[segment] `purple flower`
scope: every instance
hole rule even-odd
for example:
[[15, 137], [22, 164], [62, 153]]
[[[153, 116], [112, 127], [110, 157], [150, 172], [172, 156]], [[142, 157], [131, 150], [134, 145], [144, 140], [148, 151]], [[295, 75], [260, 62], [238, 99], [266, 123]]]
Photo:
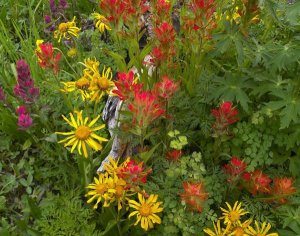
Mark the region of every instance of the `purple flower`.
[[52, 21], [52, 20], [51, 16], [47, 15], [45, 15], [44, 18], [45, 23], [48, 24]]
[[4, 101], [6, 98], [5, 94], [1, 86], [0, 89], [0, 101]]
[[57, 9], [56, 5], [55, 0], [49, 0], [50, 10], [53, 16], [54, 15], [57, 13]]
[[27, 114], [27, 110], [25, 106], [19, 106], [16, 110], [16, 112], [19, 114], [17, 115]]
[[68, 8], [68, 4], [67, 0], [60, 0], [60, 8], [64, 9]]
[[22, 129], [26, 129], [32, 126], [32, 119], [29, 114], [20, 114], [18, 120], [18, 126]]
[[14, 94], [26, 102], [31, 103], [35, 101], [39, 96], [39, 89], [35, 87], [34, 86], [34, 82], [31, 78], [31, 76], [28, 64], [23, 60], [18, 60], [16, 64], [17, 74], [17, 83], [14, 89]]

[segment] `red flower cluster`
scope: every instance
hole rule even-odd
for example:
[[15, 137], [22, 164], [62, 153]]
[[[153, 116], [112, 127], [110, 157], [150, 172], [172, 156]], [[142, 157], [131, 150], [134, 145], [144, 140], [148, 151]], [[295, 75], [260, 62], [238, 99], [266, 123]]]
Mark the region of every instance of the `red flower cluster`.
[[157, 46], [153, 48], [151, 55], [153, 58], [153, 63], [157, 65], [161, 63], [162, 61], [167, 59], [168, 60], [173, 57], [176, 53], [175, 46], [175, 39], [176, 33], [173, 27], [170, 23], [166, 22], [162, 22], [158, 27], [154, 28], [154, 32], [158, 42]]
[[189, 205], [191, 209], [200, 212], [198, 213], [202, 212], [203, 208], [204, 201], [207, 200], [208, 196], [208, 193], [205, 192], [204, 185], [202, 182], [191, 182], [187, 181], [183, 183], [184, 192], [180, 194], [182, 201], [183, 201], [188, 205]]
[[171, 150], [166, 153], [166, 158], [169, 160], [176, 161], [183, 155], [183, 151], [181, 150], [173, 149]]
[[146, 0], [102, 0], [100, 3], [100, 7], [106, 14], [107, 19], [112, 22], [117, 23], [122, 19], [126, 21], [133, 15], [137, 18], [145, 13], [149, 8], [149, 7], [146, 2]]
[[134, 75], [132, 71], [128, 73], [118, 73], [118, 79], [115, 83], [117, 89], [113, 90], [113, 93], [119, 96], [121, 100], [128, 100], [128, 108], [131, 112], [133, 120], [133, 124], [137, 125], [140, 127], [145, 128], [155, 120], [160, 117], [165, 113], [165, 106], [166, 100], [170, 99], [177, 89], [178, 89], [179, 85], [178, 83], [174, 83], [171, 79], [166, 76], [163, 76], [163, 79], [155, 84], [154, 85], [152, 90], [148, 91], [143, 91], [143, 84], [134, 79]]
[[57, 74], [59, 70], [59, 66], [58, 64], [61, 58], [61, 54], [59, 53], [58, 52], [55, 56], [54, 53], [54, 51], [52, 43], [42, 43], [38, 45], [38, 50], [35, 51], [38, 58], [38, 62], [41, 67], [44, 68], [52, 69], [55, 74]]
[[224, 165], [224, 172], [229, 176], [227, 180], [228, 182], [233, 183], [237, 182], [241, 176], [245, 171], [247, 166], [248, 165], [237, 157], [232, 157], [229, 164]]
[[239, 118], [237, 117], [238, 113], [238, 110], [232, 106], [232, 102], [228, 101], [225, 101], [227, 102], [223, 102], [217, 109], [212, 109], [211, 113], [215, 118], [216, 120], [212, 127], [215, 131], [216, 134], [221, 135], [224, 133], [226, 133], [228, 129], [228, 126], [236, 122]]
[[284, 203], [287, 201], [287, 197], [291, 195], [296, 192], [296, 188], [293, 185], [293, 178], [282, 177], [284, 178], [277, 177], [272, 180], [270, 177], [265, 174], [260, 170], [256, 170], [252, 172], [246, 172], [247, 164], [238, 158], [233, 156], [231, 160], [228, 164], [224, 165], [224, 171], [228, 176], [228, 182], [232, 183], [237, 184], [242, 180], [242, 185], [253, 195], [262, 194], [266, 194], [270, 196], [270, 199], [275, 199], [271, 201], [282, 203]]
[[133, 160], [130, 160], [126, 165], [118, 170], [118, 176], [126, 181], [127, 184], [128, 182], [130, 186], [127, 187], [129, 187], [136, 186], [142, 183], [146, 183], [148, 174], [150, 174], [152, 170], [151, 169], [145, 170], [145, 168], [143, 162], [137, 163]]
[[152, 11], [154, 15], [153, 17], [155, 22], [161, 22], [170, 18], [170, 14], [171, 4], [166, 0], [157, 0], [154, 5], [154, 10]]

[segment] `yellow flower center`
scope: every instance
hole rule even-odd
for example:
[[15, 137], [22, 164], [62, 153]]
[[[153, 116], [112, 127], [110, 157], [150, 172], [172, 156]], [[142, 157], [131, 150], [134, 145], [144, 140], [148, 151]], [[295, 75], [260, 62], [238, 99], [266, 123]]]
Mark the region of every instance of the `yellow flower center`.
[[90, 87], [90, 82], [87, 78], [83, 77], [76, 81], [75, 86], [79, 89], [84, 89], [82, 90], [87, 89], [88, 89], [89, 85]]
[[102, 79], [98, 79], [97, 83], [98, 87], [102, 90], [107, 90], [109, 87], [109, 80], [105, 78], [100, 78]]
[[98, 194], [102, 195], [107, 191], [107, 187], [106, 184], [98, 184], [97, 186], [96, 184], [96, 189], [95, 190]]
[[228, 214], [230, 215], [228, 216], [231, 222], [235, 222], [239, 220], [240, 218], [240, 214], [236, 211], [232, 211]]
[[91, 131], [89, 127], [85, 126], [79, 126], [76, 131], [75, 134], [76, 138], [80, 140], [86, 140], [90, 135]]
[[235, 232], [235, 236], [243, 236], [244, 234], [244, 229], [242, 227], [238, 227], [233, 231]]
[[144, 203], [144, 205], [143, 203], [139, 211], [141, 216], [147, 217], [148, 216], [151, 214], [151, 208], [148, 204]]
[[121, 186], [119, 185], [115, 187], [116, 193], [115, 193], [117, 198], [119, 198], [123, 196], [124, 188]]
[[58, 28], [60, 32], [66, 32], [68, 29], [68, 23], [61, 23]]

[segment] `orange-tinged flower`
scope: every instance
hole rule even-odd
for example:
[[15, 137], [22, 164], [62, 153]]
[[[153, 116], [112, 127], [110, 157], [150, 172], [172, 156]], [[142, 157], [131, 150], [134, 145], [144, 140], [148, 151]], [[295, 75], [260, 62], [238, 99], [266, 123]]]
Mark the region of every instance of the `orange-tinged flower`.
[[295, 187], [293, 186], [294, 182], [295, 181], [291, 178], [285, 177], [282, 178], [278, 177], [276, 179], [275, 177], [273, 181], [274, 185], [272, 190], [272, 194], [277, 198], [278, 197], [282, 197], [278, 199], [280, 203], [283, 203], [287, 202], [287, 197], [293, 194], [297, 191]]
[[176, 161], [177, 160], [183, 155], [183, 151], [181, 150], [173, 149], [169, 151], [168, 151], [166, 155], [167, 159], [170, 160]]
[[200, 212], [202, 212], [204, 203], [207, 199], [208, 198], [208, 194], [209, 193], [205, 192], [204, 185], [202, 182], [191, 182], [187, 181], [183, 183], [184, 192], [180, 194], [182, 201], [183, 201], [188, 205], [189, 205], [191, 209]]
[[47, 68], [52, 69], [55, 74], [57, 74], [59, 70], [59, 66], [58, 64], [61, 58], [61, 54], [60, 53], [54, 54], [54, 49], [52, 44], [50, 43], [44, 43], [40, 40], [37, 40], [36, 45], [37, 43], [37, 47], [35, 51], [35, 52], [38, 58], [38, 62], [41, 67], [43, 68]]
[[178, 90], [179, 84], [180, 83], [175, 83], [165, 75], [164, 77], [163, 75], [162, 81], [159, 82], [154, 85], [154, 90], [156, 94], [157, 95], [162, 98], [166, 99], [170, 99], [174, 93]]
[[[255, 171], [251, 173], [250, 172], [248, 177], [249, 179], [247, 184], [250, 192], [254, 195], [255, 195], [258, 193], [269, 193], [270, 191], [270, 184], [272, 181], [271, 179], [260, 170], [255, 170]], [[246, 180], [245, 177], [244, 179]]]
[[227, 182], [234, 182], [238, 180], [245, 171], [247, 166], [248, 165], [237, 157], [232, 157], [232, 158], [229, 164], [224, 165], [224, 172], [229, 176], [227, 180], [229, 181]]

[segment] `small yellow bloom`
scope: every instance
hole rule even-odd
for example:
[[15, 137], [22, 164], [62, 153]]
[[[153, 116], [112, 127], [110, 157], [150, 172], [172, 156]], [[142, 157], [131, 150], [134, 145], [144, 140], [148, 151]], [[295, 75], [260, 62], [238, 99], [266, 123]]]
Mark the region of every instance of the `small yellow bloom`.
[[82, 77], [76, 81], [66, 82], [62, 82], [62, 83], [64, 86], [64, 88], [60, 90], [65, 93], [69, 93], [74, 92], [78, 94], [78, 95], [80, 94], [83, 101], [91, 99], [90, 98], [90, 93], [88, 89], [90, 85], [90, 80], [84, 76]]
[[75, 48], [70, 48], [67, 53], [67, 56], [71, 58], [73, 58], [77, 56], [77, 49]]
[[141, 226], [144, 230], [148, 231], [146, 230], [153, 228], [155, 223], [161, 224], [161, 218], [155, 214], [163, 211], [163, 209], [160, 205], [163, 203], [161, 202], [157, 202], [158, 196], [158, 195], [151, 194], [147, 200], [145, 200], [144, 196], [140, 193], [138, 193], [138, 196], [139, 202], [137, 202], [133, 200], [129, 200], [128, 202], [130, 207], [135, 209], [137, 209], [129, 214], [129, 218], [135, 215], [137, 216], [137, 220], [135, 223], [136, 226], [139, 222], [141, 222]]
[[70, 22], [68, 22], [60, 23], [57, 29], [57, 30], [54, 31], [54, 38], [59, 40], [57, 41], [60, 43], [62, 39], [63, 38], [68, 40], [72, 38], [70, 37], [78, 37], [79, 31], [80, 33], [80, 28], [77, 27], [75, 21], [76, 17], [74, 16], [73, 20]]
[[227, 201], [226, 204], [228, 206], [228, 210], [223, 208], [220, 209], [223, 211], [223, 216], [219, 219], [224, 219], [224, 223], [226, 224], [228, 223], [236, 225], [237, 224], [240, 222], [240, 217], [248, 213], [242, 208], [241, 207], [242, 203], [238, 203], [238, 201], [236, 201], [233, 207], [233, 209]]
[[95, 73], [99, 73], [99, 68], [100, 62], [94, 58], [95, 59], [88, 58], [86, 60], [85, 58], [83, 63], [81, 62], [85, 67], [85, 69], [83, 71], [84, 75], [88, 76], [86, 75], [93, 76], [94, 74]]
[[212, 231], [212, 230], [208, 228], [204, 229], [204, 232], [210, 236], [225, 236], [229, 235], [227, 234], [230, 229], [230, 224], [227, 225], [226, 229], [221, 228], [220, 221], [219, 219], [217, 222], [217, 224], [213, 223], [214, 229], [214, 231]]
[[98, 208], [98, 204], [103, 200], [104, 200], [103, 206], [105, 207], [109, 207], [111, 201], [112, 201], [114, 194], [116, 191], [113, 184], [113, 178], [109, 177], [107, 173], [103, 174], [104, 173], [100, 173], [98, 179], [94, 177], [94, 183], [88, 185], [86, 188], [91, 189], [86, 195], [86, 197], [90, 197], [87, 202], [87, 203], [91, 203], [93, 201], [97, 199], [97, 200], [93, 208], [96, 209]]
[[109, 95], [115, 86], [114, 82], [112, 80], [112, 72], [110, 68], [108, 66], [107, 70], [104, 66], [101, 76], [100, 73], [93, 73], [95, 74], [91, 76], [89, 75], [91, 82], [89, 89], [91, 92], [91, 101], [95, 101], [97, 104], [105, 94]]
[[94, 20], [96, 28], [102, 33], [106, 31], [104, 30], [110, 30], [112, 29], [108, 26], [108, 22], [107, 18], [102, 15], [98, 13], [93, 13], [92, 16]]
[[245, 233], [247, 228], [248, 228], [248, 227], [252, 222], [252, 220], [250, 219], [247, 220], [242, 223], [240, 221], [237, 226], [232, 229], [232, 233], [228, 234], [228, 236], [246, 236], [247, 234]]
[[113, 176], [113, 175], [117, 175], [120, 169], [127, 165], [130, 160], [130, 157], [127, 158], [123, 163], [119, 165], [119, 159], [115, 160], [111, 157], [109, 157], [109, 163], [105, 163], [104, 166], [104, 170], [108, 173]]
[[255, 230], [253, 227], [249, 226], [248, 227], [246, 230], [247, 235], [250, 236], [278, 236], [278, 234], [276, 233], [269, 233], [268, 235], [268, 232], [271, 228], [271, 224], [269, 223], [263, 222], [260, 227], [260, 225], [256, 220], [255, 223]]
[[43, 42], [44, 44], [44, 40], [39, 39], [37, 40], [36, 41], [36, 47], [35, 52], [42, 53], [41, 48], [40, 50], [40, 46]]
[[105, 124], [100, 125], [93, 128], [92, 127], [97, 121], [101, 117], [99, 115], [88, 124], [89, 118], [87, 117], [83, 119], [82, 115], [82, 111], [76, 112], [77, 118], [75, 121], [74, 115], [70, 112], [70, 120], [63, 116], [63, 118], [70, 126], [74, 128], [74, 130], [69, 132], [54, 132], [57, 134], [68, 136], [68, 137], [58, 142], [61, 143], [65, 143], [64, 146], [72, 146], [71, 153], [77, 148], [79, 154], [82, 155], [81, 149], [83, 150], [83, 154], [87, 159], [88, 155], [87, 146], [88, 146], [97, 151], [101, 150], [102, 148], [101, 142], [105, 142], [109, 140], [108, 139], [98, 136], [95, 132], [104, 128]]

